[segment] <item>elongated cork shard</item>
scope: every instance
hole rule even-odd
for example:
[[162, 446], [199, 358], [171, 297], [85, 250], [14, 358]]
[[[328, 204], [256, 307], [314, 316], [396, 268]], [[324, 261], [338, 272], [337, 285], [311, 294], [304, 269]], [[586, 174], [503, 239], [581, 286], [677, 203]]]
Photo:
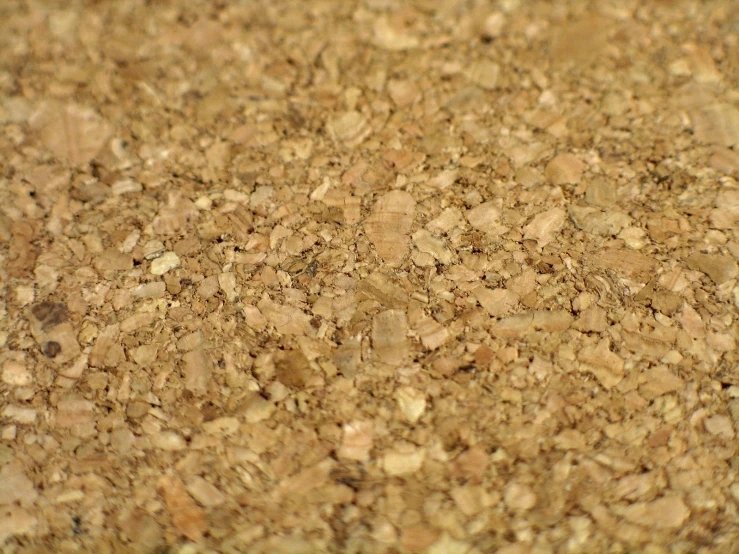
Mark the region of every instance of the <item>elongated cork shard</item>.
[[195, 541], [201, 540], [204, 532], [207, 528], [207, 522], [205, 514], [190, 496], [181, 480], [176, 477], [164, 476], [159, 483], [159, 491], [164, 497], [167, 509], [178, 532], [189, 539]]
[[404, 360], [408, 351], [409, 346], [407, 337], [408, 331], [408, 325], [405, 313], [398, 310], [388, 310], [375, 316], [372, 323], [372, 342], [375, 353], [379, 361], [391, 365], [400, 365]]
[[377, 253], [387, 264], [395, 266], [399, 265], [407, 254], [410, 246], [409, 237], [411, 228], [415, 213], [416, 201], [407, 191], [392, 191], [381, 196], [374, 206], [371, 214], [365, 222], [364, 226], [368, 237], [375, 247]]

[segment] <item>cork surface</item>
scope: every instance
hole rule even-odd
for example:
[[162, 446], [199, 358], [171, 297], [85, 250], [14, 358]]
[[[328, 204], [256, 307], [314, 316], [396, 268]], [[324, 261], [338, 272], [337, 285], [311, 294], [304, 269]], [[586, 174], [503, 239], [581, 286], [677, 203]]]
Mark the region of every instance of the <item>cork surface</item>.
[[427, 553], [431, 554], [738, 553], [739, 306], [739, 4], [729, 1], [634, 0], [566, 1], [351, 0], [38, 2], [0, 1], [0, 458], [0, 551], [10, 553]]

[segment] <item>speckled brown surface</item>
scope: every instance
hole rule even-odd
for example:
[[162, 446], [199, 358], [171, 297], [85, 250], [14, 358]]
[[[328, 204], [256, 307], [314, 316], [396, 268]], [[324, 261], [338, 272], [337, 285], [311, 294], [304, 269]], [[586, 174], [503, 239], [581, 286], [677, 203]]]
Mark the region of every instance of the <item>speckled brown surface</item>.
[[415, 0], [228, 2], [24, 2], [0, 2], [0, 548], [3, 552], [298, 553], [739, 553], [737, 286], [739, 247], [739, 4], [728, 1], [497, 1]]

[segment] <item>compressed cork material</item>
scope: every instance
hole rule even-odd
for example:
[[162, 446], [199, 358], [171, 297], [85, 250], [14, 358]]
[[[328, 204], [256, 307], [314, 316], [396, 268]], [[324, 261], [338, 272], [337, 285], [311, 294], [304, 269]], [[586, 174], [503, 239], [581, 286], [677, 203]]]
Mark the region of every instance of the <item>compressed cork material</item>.
[[35, 2], [0, 2], [0, 518], [1, 552], [352, 553], [506, 554], [739, 552], [738, 428], [739, 424], [739, 184], [739, 2], [670, 0], [543, 1], [361, 0]]

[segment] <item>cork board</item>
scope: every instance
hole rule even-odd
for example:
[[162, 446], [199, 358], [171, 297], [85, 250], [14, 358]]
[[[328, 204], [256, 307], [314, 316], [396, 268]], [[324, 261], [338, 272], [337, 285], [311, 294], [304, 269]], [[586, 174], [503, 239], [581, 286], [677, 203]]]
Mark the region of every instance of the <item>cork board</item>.
[[235, 2], [7, 2], [0, 7], [0, 313], [0, 549], [4, 552], [449, 553], [738, 552], [739, 307], [739, 5], [730, 1], [610, 0], [601, 2], [396, 0]]

